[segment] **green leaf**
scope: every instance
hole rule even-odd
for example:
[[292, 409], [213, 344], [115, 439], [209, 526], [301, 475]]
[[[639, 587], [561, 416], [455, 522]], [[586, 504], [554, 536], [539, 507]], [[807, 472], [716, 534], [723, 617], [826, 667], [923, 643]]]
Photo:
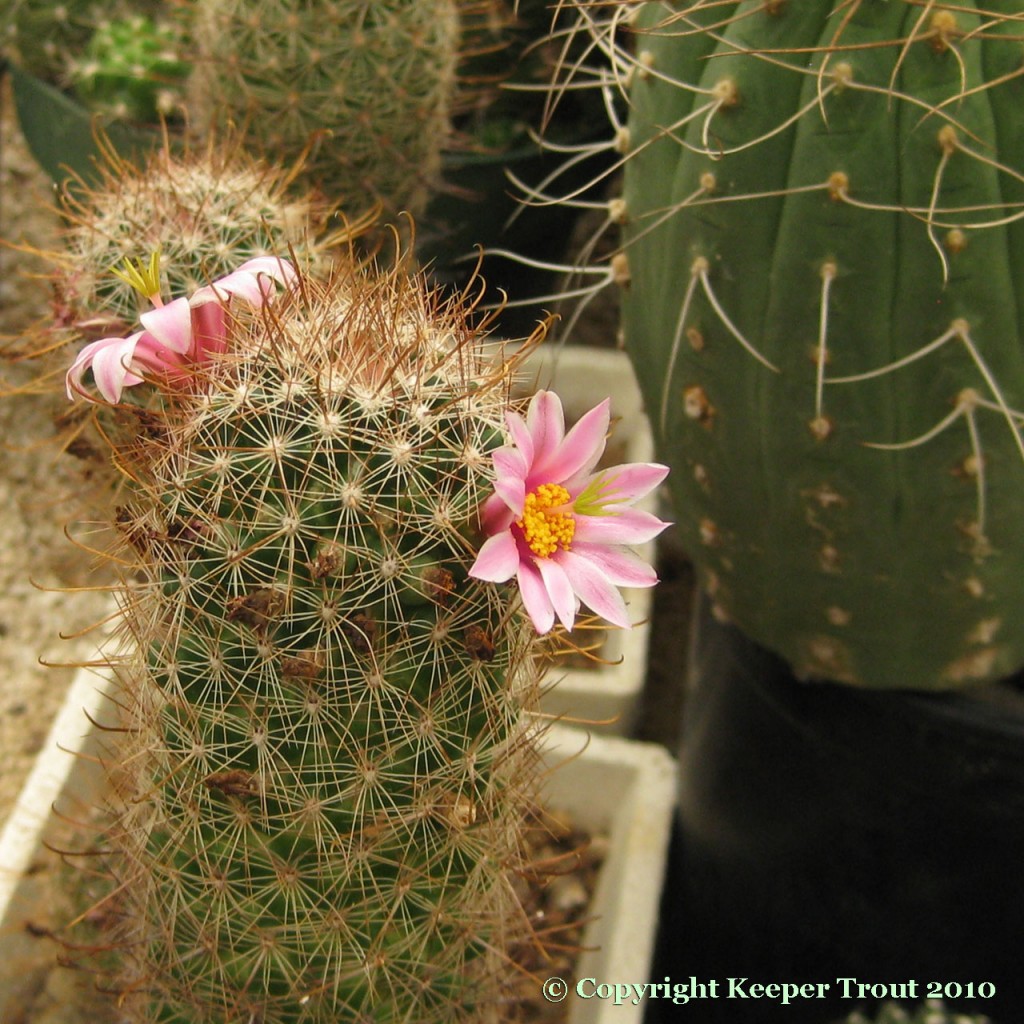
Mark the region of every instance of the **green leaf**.
[[119, 123], [107, 123], [49, 84], [12, 65], [9, 69], [12, 80], [16, 112], [29, 149], [39, 164], [59, 185], [76, 176], [87, 184], [97, 181], [101, 149], [96, 139], [105, 137], [116, 153], [133, 161], [161, 143], [162, 137], [160, 130], [138, 128]]

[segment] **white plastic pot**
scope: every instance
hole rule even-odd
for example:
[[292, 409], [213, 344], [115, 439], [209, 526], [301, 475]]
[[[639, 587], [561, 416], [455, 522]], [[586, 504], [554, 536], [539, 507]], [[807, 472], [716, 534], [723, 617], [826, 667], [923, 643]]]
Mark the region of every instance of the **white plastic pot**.
[[656, 935], [676, 789], [675, 762], [661, 746], [606, 736], [587, 737], [581, 730], [555, 726], [548, 736], [546, 759], [553, 768], [546, 799], [547, 806], [564, 809], [579, 827], [609, 836], [609, 853], [601, 868], [589, 915], [592, 919], [585, 933], [574, 979], [566, 979], [569, 1024], [641, 1024], [646, 1000], [626, 997], [617, 1004], [613, 995], [600, 995], [601, 987], [643, 984], [648, 981]]
[[[675, 794], [675, 762], [662, 747], [611, 737], [588, 737], [583, 731], [555, 725], [545, 741], [545, 762], [549, 771], [544, 794], [546, 807], [566, 813], [579, 828], [608, 836], [609, 850], [599, 874], [575, 978], [564, 978], [569, 1024], [640, 1024], [644, 1005], [615, 1005], [614, 1000], [588, 994], [598, 985], [648, 981]], [[99, 758], [104, 734], [89, 722], [112, 721], [111, 685], [94, 672], [80, 670], [23, 791], [0, 836], [0, 1021], [12, 1020], [26, 963], [39, 961], [40, 941], [30, 925], [46, 919], [58, 856], [43, 845], [63, 817], [81, 820], [88, 808], [102, 798], [105, 781]], [[582, 988], [586, 998], [577, 994], [577, 979], [593, 979]]]
[[101, 763], [103, 732], [93, 723], [111, 721], [111, 679], [97, 672], [81, 668], [75, 675], [21, 791], [0, 832], [0, 1022], [28, 1020], [25, 1004], [47, 962], [56, 959], [57, 948], [44, 942], [34, 930], [48, 921], [53, 908], [55, 878], [61, 859], [47, 844], [61, 848], [67, 834], [66, 821], [83, 820], [100, 799], [107, 781]]

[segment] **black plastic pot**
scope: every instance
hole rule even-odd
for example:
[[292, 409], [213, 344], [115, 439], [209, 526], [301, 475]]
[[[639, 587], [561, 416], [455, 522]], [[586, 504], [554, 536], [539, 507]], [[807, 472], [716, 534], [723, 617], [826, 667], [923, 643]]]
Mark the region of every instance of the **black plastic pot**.
[[[718, 996], [673, 1006], [662, 1000], [650, 1003], [648, 1021], [817, 1024], [870, 1005], [883, 988], [861, 990], [857, 985], [891, 986], [893, 994], [928, 996], [931, 983], [953, 1008], [987, 1013], [1000, 1024], [1024, 1022], [1024, 699], [1006, 683], [981, 696], [862, 691], [834, 684], [800, 682], [786, 664], [710, 614], [706, 600], [700, 603], [691, 651], [681, 759], [681, 792], [677, 840], [663, 915], [663, 933], [656, 978], [718, 980]], [[828, 984], [821, 997], [729, 997], [729, 978], [748, 978], [747, 984]]]

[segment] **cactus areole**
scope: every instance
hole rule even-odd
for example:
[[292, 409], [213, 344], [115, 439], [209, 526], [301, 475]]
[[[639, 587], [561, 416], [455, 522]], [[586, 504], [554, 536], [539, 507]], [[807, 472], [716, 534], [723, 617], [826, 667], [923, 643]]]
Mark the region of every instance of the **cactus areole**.
[[1024, 14], [1017, 0], [924, 4], [906, 1], [698, 3], [631, 4], [632, 46], [616, 52], [628, 90], [625, 184], [625, 334], [672, 483], [681, 533], [718, 612], [788, 659], [798, 675], [874, 687], [953, 688], [1001, 678], [1024, 665], [1024, 352], [1019, 307], [1024, 295]]

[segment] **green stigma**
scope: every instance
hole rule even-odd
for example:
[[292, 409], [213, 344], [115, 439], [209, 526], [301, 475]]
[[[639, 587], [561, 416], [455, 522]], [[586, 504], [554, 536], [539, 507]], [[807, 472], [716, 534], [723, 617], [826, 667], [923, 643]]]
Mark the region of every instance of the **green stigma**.
[[578, 496], [573, 503], [574, 511], [580, 514], [591, 516], [606, 516], [619, 514], [617, 510], [611, 509], [607, 506], [620, 503], [619, 490], [615, 487], [616, 475], [604, 473], [596, 476]]
[[129, 257], [125, 257], [123, 264], [123, 269], [111, 268], [114, 274], [148, 299], [152, 299], [160, 294], [160, 255], [159, 250], [154, 250], [150, 256], [148, 266], [144, 265], [142, 261], [133, 262]]

